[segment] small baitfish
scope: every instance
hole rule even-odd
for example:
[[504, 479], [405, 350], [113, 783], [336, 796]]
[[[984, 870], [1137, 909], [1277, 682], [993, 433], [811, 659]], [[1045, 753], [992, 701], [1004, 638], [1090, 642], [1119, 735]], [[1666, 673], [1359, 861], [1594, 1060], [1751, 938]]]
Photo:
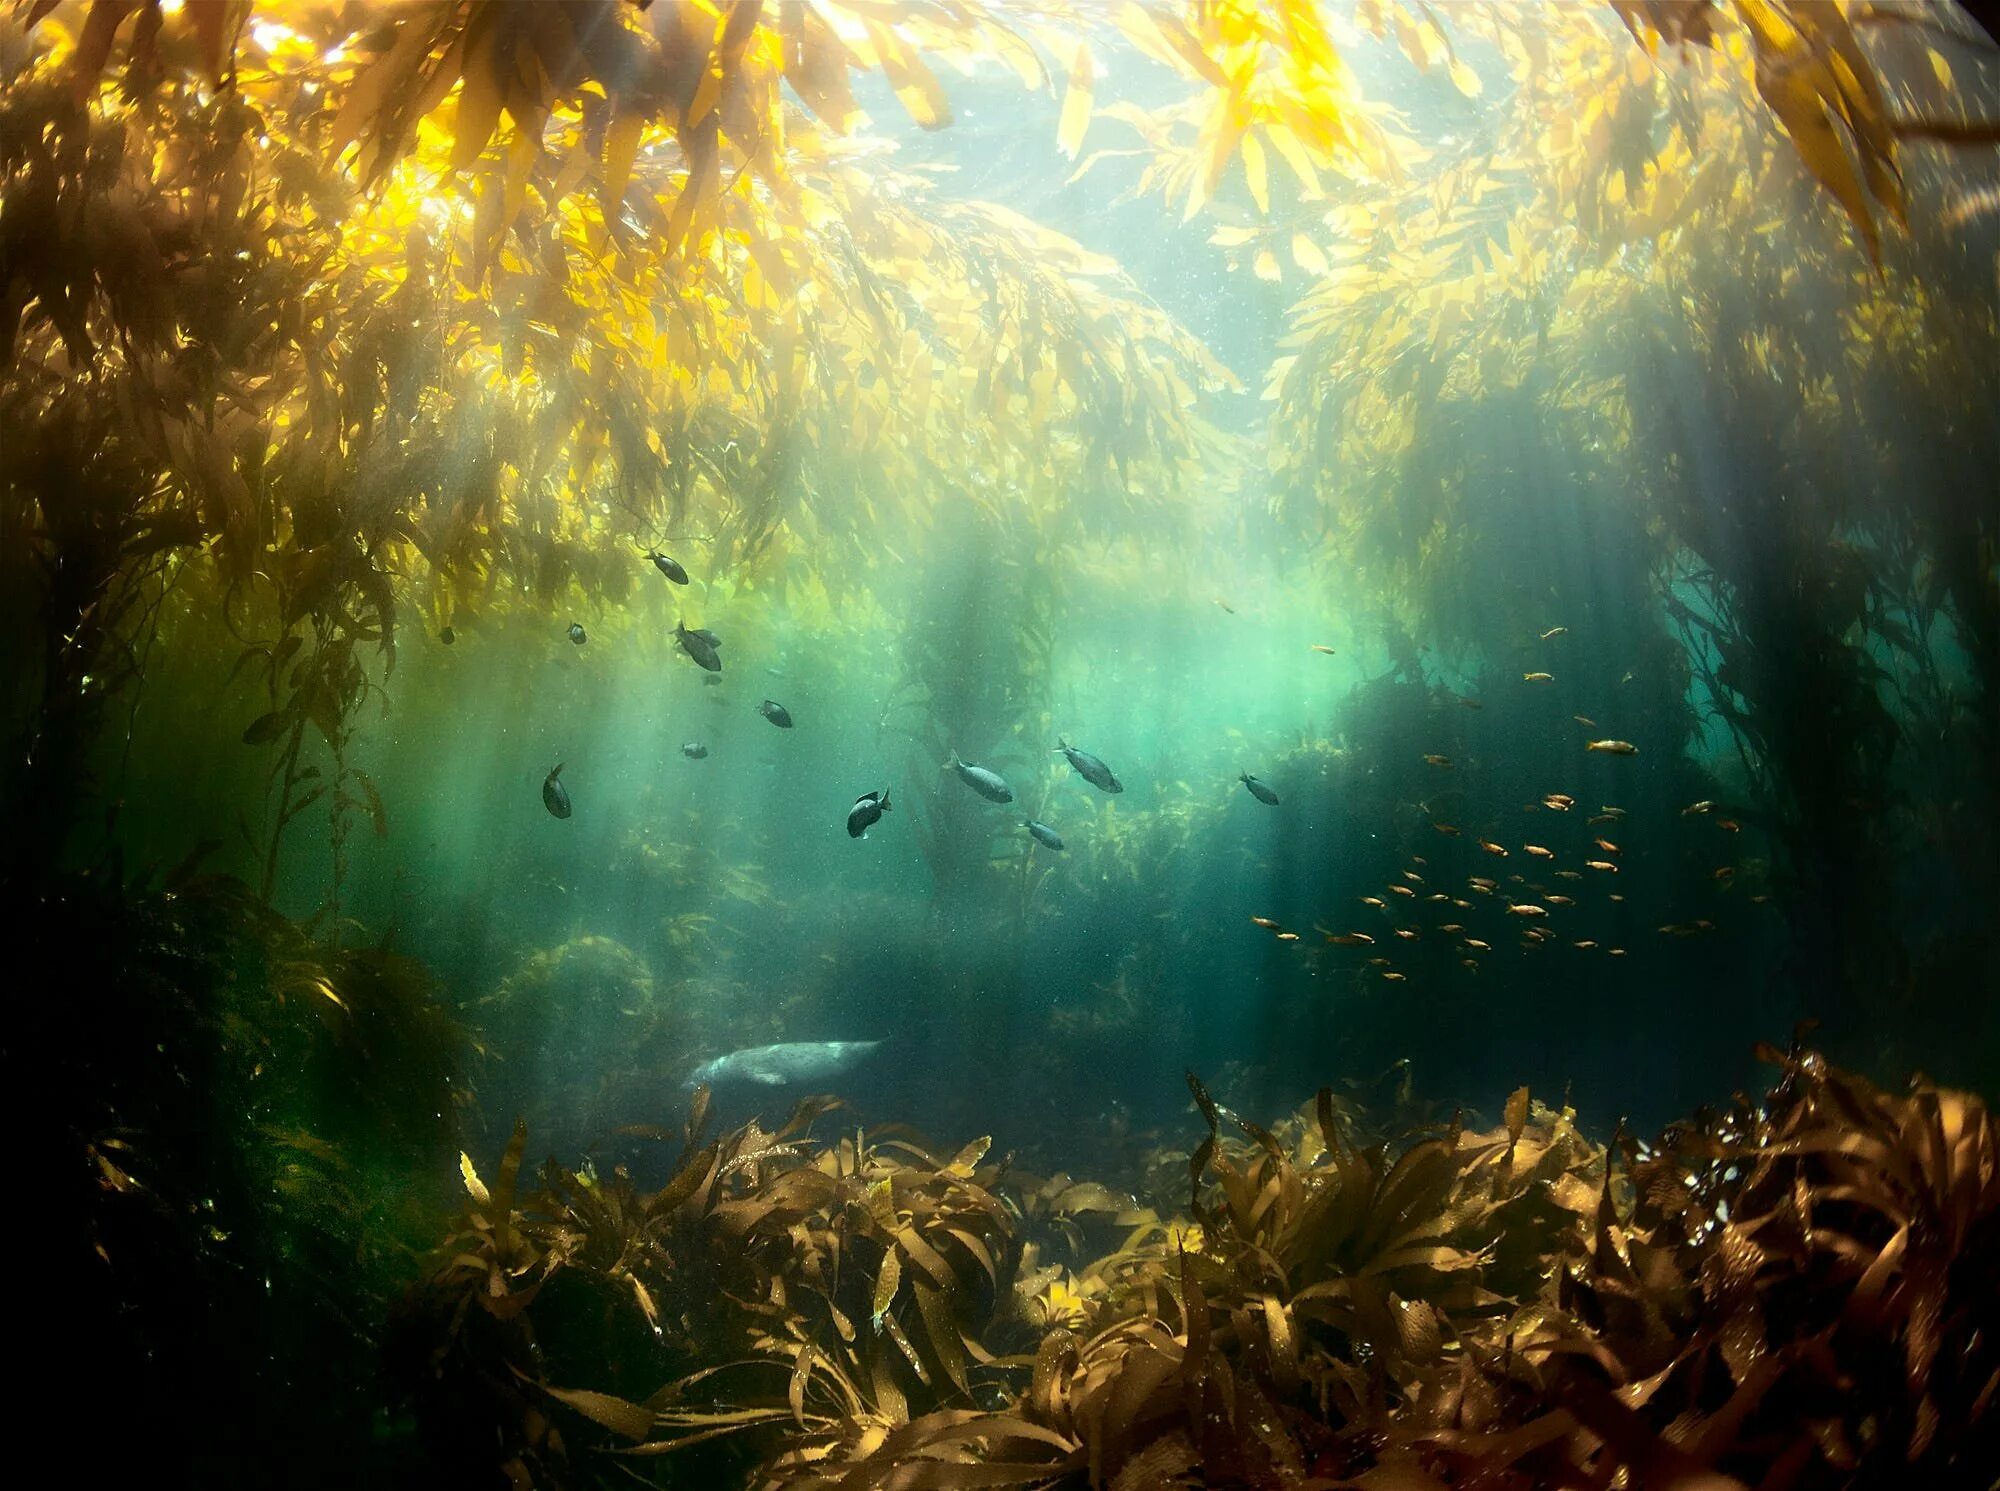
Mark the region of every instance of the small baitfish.
[[1037, 820], [1024, 820], [1023, 826], [1034, 840], [1048, 849], [1059, 852], [1065, 849], [1064, 842], [1057, 832], [1047, 825]]
[[847, 830], [851, 838], [864, 838], [869, 828], [879, 821], [882, 814], [891, 810], [889, 790], [885, 788], [878, 793], [872, 791], [863, 795], [855, 801], [847, 817]]
[[985, 799], [998, 803], [1010, 802], [1014, 798], [1010, 788], [1000, 775], [988, 769], [963, 762], [954, 750], [943, 768], [955, 772], [959, 778]]
[[674, 637], [686, 653], [702, 668], [711, 673], [720, 673], [722, 666], [719, 655], [720, 639], [706, 629], [689, 630], [684, 623], [678, 623]]
[[777, 1087], [841, 1075], [861, 1063], [884, 1042], [872, 1041], [789, 1042], [735, 1050], [701, 1064], [687, 1079], [687, 1086], [705, 1085], [716, 1088], [735, 1082]]
[[793, 721], [787, 709], [775, 701], [765, 698], [757, 708], [757, 712], [779, 729], [793, 729]]
[[1277, 806], [1280, 801], [1278, 794], [1266, 783], [1247, 773], [1240, 773], [1240, 780], [1246, 788], [1257, 800], [1268, 805]]
[[675, 584], [684, 586], [689, 583], [689, 575], [685, 568], [677, 561], [670, 556], [654, 551], [647, 556], [663, 576]]
[[1122, 785], [1107, 765], [1099, 758], [1089, 753], [1071, 747], [1059, 736], [1058, 752], [1064, 754], [1069, 763], [1085, 780], [1107, 793], [1119, 793], [1123, 791]]
[[573, 621], [568, 628], [567, 634], [572, 643], [579, 646], [585, 645], [587, 639], [587, 634], [585, 629], [580, 623]]
[[542, 786], [542, 799], [548, 812], [557, 819], [569, 819], [572, 815], [572, 804], [566, 789], [559, 779], [564, 764], [558, 763], [548, 774]]
[[699, 760], [706, 759], [709, 754], [708, 748], [704, 743], [696, 742], [687, 742], [682, 745], [681, 752], [685, 758], [692, 760]]

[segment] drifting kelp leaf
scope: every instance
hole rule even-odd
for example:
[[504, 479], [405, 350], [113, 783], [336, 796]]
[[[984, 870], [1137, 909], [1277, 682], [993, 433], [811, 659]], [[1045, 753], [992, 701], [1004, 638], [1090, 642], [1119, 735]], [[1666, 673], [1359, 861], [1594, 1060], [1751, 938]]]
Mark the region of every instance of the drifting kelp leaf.
[[1079, 39], [1070, 70], [1057, 133], [1058, 148], [1072, 160], [1078, 156], [1091, 119], [1095, 71], [1088, 43]]
[[561, 1389], [540, 1382], [541, 1391], [599, 1425], [636, 1442], [645, 1440], [654, 1427], [654, 1416], [650, 1410], [620, 1398], [591, 1390]]
[[460, 1160], [461, 1174], [466, 1191], [473, 1201], [482, 1208], [489, 1208], [492, 1204], [492, 1198], [487, 1188], [477, 1173], [470, 1155], [461, 1151]]
[[1508, 1137], [1506, 1156], [1507, 1163], [1511, 1165], [1522, 1134], [1526, 1127], [1529, 1115], [1529, 1087], [1523, 1085], [1510, 1094], [1505, 1106], [1504, 1121]]
[[900, 1286], [901, 1274], [899, 1253], [892, 1247], [885, 1252], [882, 1264], [875, 1281], [871, 1309], [871, 1322], [877, 1330], [881, 1328]]
[[647, 1202], [644, 1213], [649, 1220], [666, 1216], [688, 1202], [718, 1168], [717, 1163], [720, 1152], [720, 1143], [713, 1143], [688, 1156], [665, 1186]]

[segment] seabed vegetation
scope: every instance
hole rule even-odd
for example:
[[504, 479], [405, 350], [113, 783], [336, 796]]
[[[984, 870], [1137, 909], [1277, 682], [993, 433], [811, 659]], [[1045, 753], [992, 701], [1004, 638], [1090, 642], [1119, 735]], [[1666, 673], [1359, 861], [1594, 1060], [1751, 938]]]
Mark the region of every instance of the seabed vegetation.
[[0, 0], [0, 929], [10, 956], [0, 1078], [9, 1118], [20, 1460], [90, 1484], [1079, 1491], [1993, 1491], [2000, 1478], [2000, 701], [2000, 53], [1990, 7], [1828, 0]]

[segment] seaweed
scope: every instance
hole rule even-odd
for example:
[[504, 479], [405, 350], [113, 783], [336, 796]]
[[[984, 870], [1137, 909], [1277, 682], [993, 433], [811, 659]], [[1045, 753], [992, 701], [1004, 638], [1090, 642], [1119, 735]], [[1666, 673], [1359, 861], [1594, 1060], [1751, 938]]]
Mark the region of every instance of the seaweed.
[[[1994, 1463], [2000, 1251], [2000, 1131], [1979, 1099], [1920, 1081], [1893, 1095], [1805, 1050], [1760, 1051], [1782, 1069], [1770, 1093], [1671, 1127], [1654, 1142], [1588, 1140], [1574, 1118], [1515, 1090], [1492, 1129], [1451, 1121], [1392, 1134], [1332, 1088], [1271, 1129], [1226, 1109], [1189, 1075], [1205, 1134], [1184, 1163], [1186, 1214], [1167, 1217], [1108, 1187], [990, 1164], [981, 1140], [946, 1162], [909, 1140], [811, 1135], [832, 1100], [808, 1101], [774, 1134], [754, 1125], [707, 1140], [700, 1096], [660, 1191], [545, 1166], [538, 1191], [512, 1200], [521, 1133], [490, 1191], [466, 1162], [472, 1206], [443, 1266], [420, 1290], [445, 1338], [427, 1354], [429, 1392], [483, 1383], [517, 1484], [594, 1486], [678, 1464], [759, 1488], [1216, 1487], [1789, 1487], [1983, 1484]], [[1110, 1251], [1074, 1272], [1039, 1259], [1109, 1232]]]

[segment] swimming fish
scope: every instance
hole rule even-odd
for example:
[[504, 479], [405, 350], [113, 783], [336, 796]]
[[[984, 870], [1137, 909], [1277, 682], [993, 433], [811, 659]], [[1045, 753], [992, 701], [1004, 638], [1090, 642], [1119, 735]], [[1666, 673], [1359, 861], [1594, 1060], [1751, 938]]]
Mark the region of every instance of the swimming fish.
[[692, 760], [698, 760], [705, 759], [709, 753], [705, 744], [697, 742], [689, 742], [682, 745], [681, 752], [685, 758]]
[[1085, 780], [1107, 793], [1115, 794], [1123, 791], [1122, 785], [1107, 765], [1099, 758], [1091, 754], [1068, 746], [1067, 741], [1059, 737], [1058, 753], [1064, 754], [1069, 763]]
[[689, 574], [680, 563], [668, 555], [653, 551], [647, 556], [663, 576], [675, 584], [684, 586], [689, 583]]
[[989, 769], [963, 762], [954, 750], [942, 769], [952, 770], [964, 782], [982, 797], [992, 802], [1001, 803], [1012, 801], [1013, 795], [1008, 785], [1002, 777]]
[[1586, 742], [1586, 751], [1620, 755], [1636, 755], [1639, 749], [1630, 742], [1613, 739], [1607, 739]]
[[1454, 765], [1452, 759], [1448, 756], [1440, 754], [1432, 754], [1426, 753], [1423, 758], [1426, 763], [1434, 767], [1445, 768], [1450, 768]]
[[1275, 806], [1280, 804], [1280, 798], [1275, 791], [1259, 779], [1247, 773], [1240, 773], [1240, 780], [1253, 797], [1265, 804]]
[[1558, 625], [1550, 628], [1540, 634], [1540, 640], [1546, 641], [1566, 634], [1569, 628]]
[[1553, 811], [1566, 811], [1574, 805], [1574, 798], [1565, 794], [1551, 793], [1542, 799], [1543, 806]]
[[1310, 644], [1310, 650], [1328, 656], [1336, 655], [1336, 651], [1333, 647], [1322, 644]]
[[1523, 678], [1524, 682], [1539, 683], [1548, 683], [1553, 682], [1553, 675], [1547, 672], [1536, 671], [1524, 673]]
[[1523, 848], [1525, 853], [1538, 858], [1551, 859], [1555, 856], [1552, 851], [1543, 846], [1532, 844], [1525, 844]]
[[559, 779], [564, 764], [558, 763], [548, 774], [542, 786], [542, 799], [548, 812], [557, 819], [569, 819], [572, 815], [572, 804], [566, 789]]
[[735, 1050], [701, 1064], [689, 1077], [686, 1085], [717, 1087], [732, 1083], [778, 1086], [833, 1077], [854, 1068], [884, 1042], [866, 1041], [791, 1042]]
[[720, 639], [705, 629], [690, 630], [682, 623], [677, 623], [675, 638], [684, 651], [702, 668], [711, 673], [719, 673], [722, 668], [719, 652]]
[[439, 641], [449, 647], [455, 643], [455, 632], [451, 626], [445, 625], [438, 634]]
[[760, 703], [757, 712], [778, 728], [785, 729], [793, 728], [793, 720], [784, 706], [767, 698]]
[[1253, 925], [1266, 930], [1276, 931], [1281, 929], [1281, 924], [1275, 920], [1267, 917], [1253, 915], [1249, 919]]
[[567, 634], [572, 643], [579, 646], [584, 645], [587, 640], [587, 634], [585, 629], [580, 623], [572, 621], [568, 628]]
[[867, 829], [875, 824], [884, 813], [891, 810], [889, 791], [886, 787], [879, 792], [866, 793], [856, 800], [847, 816], [847, 830], [851, 838], [865, 838]]
[[1300, 934], [1289, 931], [1282, 931], [1276, 934], [1276, 940], [1283, 942], [1296, 942], [1300, 940]]
[[1507, 906], [1508, 914], [1521, 917], [1542, 917], [1547, 915], [1546, 909], [1540, 905], [1529, 903], [1518, 903]]
[[1509, 851], [1504, 847], [1489, 840], [1481, 839], [1479, 843], [1481, 849], [1498, 857], [1508, 857]]
[[1061, 852], [1066, 848], [1064, 842], [1058, 833], [1047, 825], [1035, 820], [1024, 820], [1023, 826], [1034, 840], [1050, 850]]

